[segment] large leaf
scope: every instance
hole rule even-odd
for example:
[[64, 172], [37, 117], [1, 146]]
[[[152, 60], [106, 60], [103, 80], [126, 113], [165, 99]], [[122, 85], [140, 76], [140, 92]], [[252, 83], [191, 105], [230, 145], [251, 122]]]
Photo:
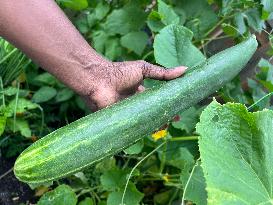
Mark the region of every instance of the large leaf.
[[28, 100], [23, 98], [18, 98], [17, 100], [15, 99], [12, 100], [9, 104], [7, 108], [11, 111], [11, 115], [12, 114], [16, 111], [16, 113], [23, 113], [27, 111], [28, 110], [30, 110], [35, 109], [39, 107], [39, 105]]
[[148, 36], [145, 32], [141, 31], [137, 32], [131, 32], [127, 34], [121, 38], [121, 45], [126, 48], [135, 52], [136, 54], [141, 55], [145, 48], [148, 41]]
[[179, 129], [184, 130], [188, 133], [192, 133], [194, 130], [196, 125], [199, 120], [199, 117], [201, 113], [202, 109], [198, 109], [194, 107], [192, 107], [180, 113], [179, 114], [180, 120], [175, 122], [172, 122], [172, 124], [175, 128]]
[[66, 185], [60, 185], [52, 191], [48, 192], [42, 196], [40, 200], [38, 201], [37, 205], [76, 205], [77, 201], [77, 199], [76, 195], [70, 187]]
[[238, 14], [235, 14], [234, 18], [234, 22], [237, 28], [239, 33], [242, 34], [243, 34], [247, 31], [247, 27], [246, 26], [244, 16], [245, 18], [244, 14], [240, 13], [236, 13]]
[[120, 42], [119, 38], [111, 38], [107, 40], [105, 44], [105, 55], [108, 59], [113, 60], [114, 60], [121, 56], [122, 48], [120, 44]]
[[149, 27], [153, 32], [157, 32], [161, 30], [163, 27], [164, 29], [164, 25], [161, 20], [161, 16], [158, 12], [153, 10], [154, 11], [151, 11], [147, 19], [147, 24]]
[[155, 37], [154, 48], [154, 52], [157, 63], [158, 63], [166, 67], [174, 67], [183, 65], [190, 67], [196, 65], [205, 60], [204, 56], [191, 42], [193, 34], [190, 30], [182, 26], [176, 25], [169, 25], [160, 31], [160, 33]]
[[264, 22], [261, 18], [261, 14], [257, 8], [253, 8], [255, 9], [250, 9], [245, 12], [244, 15], [245, 15], [249, 26], [255, 30], [256, 31], [261, 32], [264, 27], [265, 27], [265, 23]]
[[180, 18], [171, 7], [161, 0], [158, 0], [158, 13], [159, 13], [161, 17], [161, 21], [166, 25], [174, 24], [178, 24], [180, 22]]
[[[184, 191], [185, 195], [184, 197], [186, 200], [190, 200], [192, 201], [197, 205], [206, 205], [207, 203], [207, 194], [206, 189], [205, 191], [206, 185], [204, 175], [202, 168], [200, 165], [199, 161], [195, 168], [192, 170], [182, 171], [180, 179], [183, 185], [184, 189], [187, 189]], [[192, 171], [192, 175], [190, 175], [191, 173]], [[187, 183], [187, 188], [186, 186]]]
[[104, 53], [105, 48], [105, 44], [108, 38], [108, 34], [102, 30], [97, 30], [99, 31], [94, 31], [92, 34], [92, 41], [94, 49], [98, 52], [102, 54]]
[[229, 103], [223, 106], [214, 101], [205, 110], [202, 114], [200, 122], [197, 126], [197, 131], [200, 135], [199, 143], [201, 155], [202, 165], [206, 179], [208, 195], [208, 204], [227, 205], [242, 205], [273, 204], [273, 148], [273, 140], [272, 136], [273, 130], [273, 111], [265, 110], [254, 113], [249, 113], [244, 105]]
[[111, 191], [113, 191], [124, 186], [125, 186], [126, 182], [126, 177], [128, 173], [128, 171], [124, 170], [117, 169], [113, 169], [111, 170], [105, 171], [101, 177], [100, 178], [100, 179], [103, 189]]
[[21, 135], [28, 138], [31, 137], [31, 130], [30, 130], [28, 121], [27, 121], [23, 119], [16, 119], [16, 121], [15, 121], [12, 119], [8, 119], [7, 122], [9, 127], [16, 132], [17, 131], [19, 131]]
[[261, 2], [263, 5], [265, 10], [269, 12], [273, 12], [273, 1], [271, 0], [261, 0]]
[[128, 33], [131, 31], [137, 31], [145, 24], [146, 16], [145, 12], [141, 9], [135, 4], [132, 3], [127, 5], [123, 8], [114, 10], [107, 18], [105, 25], [106, 32], [110, 35], [119, 34], [123, 34], [123, 35]]
[[[139, 205], [140, 202], [144, 196], [144, 194], [138, 191], [134, 184], [131, 181], [128, 185], [126, 192], [126, 194], [124, 198], [124, 204], [131, 205]], [[107, 205], [119, 205], [123, 204], [121, 203], [122, 199], [123, 191], [122, 189], [121, 191], [113, 192], [109, 194], [107, 201]]]
[[207, 0], [175, 0], [177, 7], [182, 9], [185, 11], [187, 20], [186, 23], [186, 27], [187, 27], [193, 31], [194, 35], [195, 38], [199, 39], [203, 38], [206, 33], [209, 30], [218, 22], [217, 16], [211, 7], [207, 2]]

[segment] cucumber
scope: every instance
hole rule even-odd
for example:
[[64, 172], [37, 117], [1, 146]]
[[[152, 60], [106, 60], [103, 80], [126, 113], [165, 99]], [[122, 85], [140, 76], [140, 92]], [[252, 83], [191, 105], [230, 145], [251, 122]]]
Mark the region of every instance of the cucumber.
[[80, 119], [51, 133], [33, 144], [23, 151], [16, 161], [14, 168], [14, 172], [17, 178], [22, 181], [31, 184], [37, 184], [47, 182], [61, 178], [79, 171], [93, 164], [98, 161], [114, 154], [126, 148], [145, 136], [150, 134], [157, 129], [170, 120], [175, 114], [192, 106], [216, 91], [237, 75], [250, 59], [257, 48], [257, 42], [254, 35], [245, 41], [213, 56], [200, 65], [188, 71], [183, 77], [173, 80], [124, 100]]

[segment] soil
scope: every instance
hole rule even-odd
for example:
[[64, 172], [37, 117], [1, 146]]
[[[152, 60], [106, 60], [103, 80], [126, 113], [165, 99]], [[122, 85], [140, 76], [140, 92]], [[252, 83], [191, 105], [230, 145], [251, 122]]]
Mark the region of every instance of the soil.
[[[0, 205], [18, 205], [21, 203], [28, 205], [32, 204], [36, 201], [34, 197], [34, 191], [29, 188], [29, 186], [17, 180], [13, 173], [13, 171], [10, 171], [9, 173], [0, 179]], [[1, 176], [5, 173], [12, 168], [15, 160], [15, 158], [7, 159], [4, 158], [0, 156], [0, 176]]]

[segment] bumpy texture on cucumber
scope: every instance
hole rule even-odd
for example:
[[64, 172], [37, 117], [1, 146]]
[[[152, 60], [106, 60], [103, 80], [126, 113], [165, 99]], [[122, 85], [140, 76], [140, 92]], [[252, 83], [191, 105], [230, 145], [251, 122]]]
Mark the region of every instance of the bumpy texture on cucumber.
[[201, 65], [193, 69], [191, 69], [182, 77], [168, 82], [158, 87], [148, 90], [143, 93], [136, 95], [76, 121], [51, 133], [33, 144], [29, 147], [20, 155], [15, 164], [14, 169], [15, 174], [18, 179], [24, 182], [31, 183], [42, 183], [58, 179], [79, 171], [88, 166], [100, 160], [116, 153], [126, 148], [145, 136], [150, 134], [167, 122], [177, 113], [194, 105], [220, 88], [226, 83], [236, 76], [247, 63], [257, 48], [257, 41], [253, 36], [245, 41], [213, 56]]

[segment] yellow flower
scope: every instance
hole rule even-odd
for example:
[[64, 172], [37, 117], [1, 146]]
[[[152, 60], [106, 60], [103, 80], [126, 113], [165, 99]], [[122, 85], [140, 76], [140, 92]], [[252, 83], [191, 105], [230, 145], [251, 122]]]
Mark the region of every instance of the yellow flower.
[[165, 182], [169, 182], [169, 178], [168, 174], [164, 175], [162, 178]]
[[152, 133], [152, 138], [156, 141], [167, 136], [167, 130], [162, 130], [158, 131], [153, 134]]

